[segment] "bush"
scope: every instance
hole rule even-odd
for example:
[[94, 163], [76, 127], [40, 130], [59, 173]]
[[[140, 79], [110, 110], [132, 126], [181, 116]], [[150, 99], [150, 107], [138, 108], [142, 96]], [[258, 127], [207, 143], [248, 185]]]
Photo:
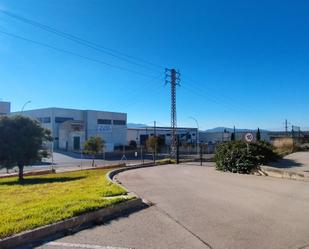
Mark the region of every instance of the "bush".
[[282, 156], [286, 156], [287, 155], [301, 150], [300, 146], [294, 143], [293, 138], [285, 137], [287, 138], [278, 138], [273, 141], [273, 144], [276, 152]]
[[264, 164], [270, 161], [274, 161], [278, 158], [277, 154], [274, 152], [273, 147], [269, 143], [263, 142], [251, 143], [249, 146], [249, 151], [246, 143], [241, 141], [232, 141], [230, 142], [224, 143], [218, 146], [215, 157], [216, 167], [218, 170], [234, 172], [241, 173], [249, 173], [258, 167], [258, 165]]
[[135, 140], [131, 140], [129, 143], [130, 150], [131, 149], [136, 149], [137, 147], [137, 142]]
[[258, 165], [262, 165], [268, 163], [268, 162], [277, 161], [280, 157], [275, 151], [275, 147], [269, 143], [264, 141], [259, 141], [259, 142], [251, 144], [250, 145], [250, 150], [254, 156], [256, 161]]

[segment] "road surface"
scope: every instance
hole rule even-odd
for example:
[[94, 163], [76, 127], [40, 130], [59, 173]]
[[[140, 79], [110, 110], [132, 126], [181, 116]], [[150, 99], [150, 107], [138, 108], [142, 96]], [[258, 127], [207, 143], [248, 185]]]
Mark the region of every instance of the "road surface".
[[303, 174], [309, 177], [309, 152], [305, 151], [307, 152], [297, 152], [290, 154], [286, 156], [281, 160], [277, 162], [271, 163], [269, 166], [278, 168]]
[[258, 249], [267, 248], [305, 248], [309, 243], [309, 183], [305, 182], [250, 175], [243, 175], [219, 172], [212, 167], [201, 166], [188, 165], [171, 165], [133, 170], [121, 173], [118, 178], [125, 187], [155, 204], [153, 206], [125, 217], [114, 220], [106, 224], [87, 229], [40, 246], [41, 249], [92, 248], [143, 248], [147, 249], [158, 248], [173, 248], [177, 249], [186, 248], [233, 248], [237, 249], [242, 248]]

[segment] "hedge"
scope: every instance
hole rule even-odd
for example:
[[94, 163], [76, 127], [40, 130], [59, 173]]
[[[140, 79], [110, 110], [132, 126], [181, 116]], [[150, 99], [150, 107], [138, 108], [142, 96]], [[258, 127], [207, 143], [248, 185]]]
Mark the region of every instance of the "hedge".
[[225, 171], [241, 173], [249, 173], [260, 165], [273, 161], [277, 160], [279, 157], [274, 151], [273, 145], [263, 141], [254, 143], [248, 145], [244, 142], [240, 141], [232, 141], [230, 142], [222, 143], [217, 149], [215, 156], [216, 167], [218, 170]]

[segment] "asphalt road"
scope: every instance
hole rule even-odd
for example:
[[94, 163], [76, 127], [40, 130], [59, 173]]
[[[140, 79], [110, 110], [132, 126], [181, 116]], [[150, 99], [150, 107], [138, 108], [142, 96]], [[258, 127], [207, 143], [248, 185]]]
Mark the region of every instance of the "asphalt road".
[[114, 220], [105, 225], [97, 226], [51, 242], [39, 247], [44, 249], [53, 248], [57, 249], [76, 248], [143, 248], [147, 249], [158, 248], [248, 248], [252, 249], [259, 248], [309, 248], [309, 220], [309, 182], [304, 182], [259, 176], [234, 174], [215, 171], [213, 167], [203, 167], [188, 165], [173, 165], [133, 170], [121, 173], [117, 178], [130, 190], [155, 204], [151, 207], [125, 217]]
[[[63, 154], [65, 153], [54, 152], [53, 155], [53, 168], [55, 168], [57, 172], [62, 172], [76, 170], [83, 168], [88, 168], [92, 166], [92, 159], [80, 157], [80, 155], [75, 153], [69, 153]], [[118, 158], [120, 159], [110, 160], [95, 159], [95, 165], [100, 166], [116, 164], [121, 163], [126, 163], [127, 165], [134, 164], [138, 164], [142, 162], [139, 158], [127, 160], [121, 160], [121, 157]], [[32, 171], [36, 171], [49, 169], [52, 167], [51, 162], [52, 164], [52, 158], [48, 158], [43, 160], [41, 164], [30, 166], [25, 166], [24, 169], [25, 172]], [[12, 173], [18, 172], [18, 168], [15, 167], [8, 172]], [[0, 175], [6, 175], [6, 169], [0, 169]], [[149, 162], [153, 160], [146, 160], [145, 158], [144, 162]]]

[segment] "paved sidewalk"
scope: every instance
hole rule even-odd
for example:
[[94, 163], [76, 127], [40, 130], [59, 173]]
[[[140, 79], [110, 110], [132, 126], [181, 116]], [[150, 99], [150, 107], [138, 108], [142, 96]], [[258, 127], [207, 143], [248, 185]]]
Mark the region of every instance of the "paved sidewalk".
[[269, 163], [271, 164], [266, 165], [267, 167], [282, 170], [289, 172], [293, 172], [304, 175], [304, 177], [309, 178], [309, 152], [297, 152], [289, 155], [288, 155], [282, 159], [277, 162]]

